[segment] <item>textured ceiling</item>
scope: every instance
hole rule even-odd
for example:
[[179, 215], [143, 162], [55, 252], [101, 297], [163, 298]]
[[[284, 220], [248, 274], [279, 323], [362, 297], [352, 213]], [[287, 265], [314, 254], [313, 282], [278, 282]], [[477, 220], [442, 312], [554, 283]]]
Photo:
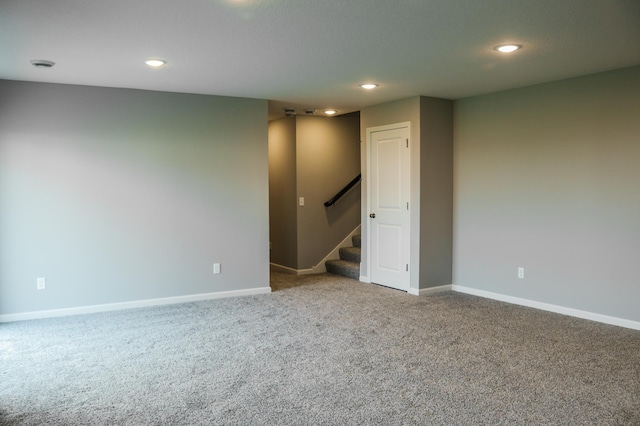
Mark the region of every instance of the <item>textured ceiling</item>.
[[[284, 105], [322, 109], [333, 106], [342, 114], [378, 103], [418, 95], [454, 99], [640, 64], [640, 0], [175, 0], [0, 0], [0, 78], [7, 79], [144, 89], [268, 99], [273, 113], [278, 113]], [[505, 57], [492, 49], [505, 41], [524, 45], [522, 50]], [[150, 69], [142, 62], [152, 56], [169, 61], [163, 69]], [[53, 69], [37, 69], [30, 64], [30, 59], [47, 59], [57, 62]], [[373, 80], [381, 87], [366, 93], [357, 84]]]

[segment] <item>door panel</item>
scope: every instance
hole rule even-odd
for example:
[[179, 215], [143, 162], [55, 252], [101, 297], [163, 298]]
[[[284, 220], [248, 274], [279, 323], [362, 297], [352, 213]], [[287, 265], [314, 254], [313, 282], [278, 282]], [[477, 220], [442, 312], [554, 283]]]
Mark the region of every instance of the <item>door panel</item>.
[[377, 144], [377, 155], [376, 168], [377, 172], [376, 181], [378, 182], [375, 203], [371, 205], [377, 210], [382, 209], [399, 209], [401, 201], [401, 177], [399, 172], [401, 168], [401, 146], [404, 141], [396, 138], [385, 140], [379, 140]]
[[378, 258], [377, 264], [379, 268], [389, 271], [397, 272], [402, 269], [401, 264], [402, 259], [400, 258], [401, 248], [401, 243], [402, 239], [401, 234], [402, 229], [398, 226], [387, 225], [377, 222], [375, 227], [377, 235], [377, 242], [381, 241], [385, 243], [381, 245], [379, 243], [376, 251]]

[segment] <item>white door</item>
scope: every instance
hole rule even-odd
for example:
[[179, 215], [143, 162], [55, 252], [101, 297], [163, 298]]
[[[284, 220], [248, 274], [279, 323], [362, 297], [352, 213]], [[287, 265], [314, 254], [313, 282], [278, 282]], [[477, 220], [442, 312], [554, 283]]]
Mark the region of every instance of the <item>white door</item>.
[[398, 125], [373, 128], [367, 130], [369, 151], [369, 184], [368, 188], [369, 210], [369, 249], [370, 281], [374, 283], [407, 291], [409, 286], [410, 225], [409, 204], [410, 187], [409, 158], [409, 127], [407, 122]]

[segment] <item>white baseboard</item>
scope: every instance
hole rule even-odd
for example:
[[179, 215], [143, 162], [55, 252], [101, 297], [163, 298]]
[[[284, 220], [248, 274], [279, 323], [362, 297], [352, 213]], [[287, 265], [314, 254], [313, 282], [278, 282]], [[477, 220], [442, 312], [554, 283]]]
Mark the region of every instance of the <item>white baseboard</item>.
[[270, 263], [270, 268], [273, 270], [288, 274], [297, 275], [304, 275], [316, 273], [322, 273], [322, 271], [314, 272], [314, 269], [311, 268], [307, 269], [297, 269], [291, 268], [286, 266], [273, 263]]
[[359, 281], [365, 283], [371, 283], [370, 279], [369, 278], [369, 277], [361, 275], [359, 278]]
[[575, 317], [617, 326], [638, 330], [640, 330], [640, 322], [581, 310], [540, 302], [522, 298], [495, 293], [457, 285], [452, 285], [452, 290], [454, 291], [473, 295], [505, 302], [547, 311]]
[[270, 269], [280, 272], [297, 275], [298, 274], [298, 270], [285, 266], [273, 263], [270, 263]]
[[27, 312], [23, 313], [0, 315], [0, 323], [57, 317], [104, 312], [136, 308], [175, 304], [217, 299], [223, 298], [254, 295], [270, 293], [271, 287], [260, 287], [250, 289], [227, 291], [161, 298], [106, 304], [94, 305], [70, 308]]
[[443, 285], [441, 286], [419, 289], [410, 288], [408, 291], [409, 294], [419, 296], [426, 296], [444, 292], [451, 291], [452, 289], [452, 285]]

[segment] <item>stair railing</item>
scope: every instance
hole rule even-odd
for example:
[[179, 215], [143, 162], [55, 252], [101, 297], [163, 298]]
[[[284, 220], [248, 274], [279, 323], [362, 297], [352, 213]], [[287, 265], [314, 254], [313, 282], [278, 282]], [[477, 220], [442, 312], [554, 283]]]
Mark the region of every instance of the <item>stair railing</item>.
[[330, 207], [336, 204], [337, 201], [343, 196], [359, 182], [361, 181], [361, 174], [360, 174], [350, 182], [334, 196], [328, 201], [324, 203], [325, 208], [326, 207]]

